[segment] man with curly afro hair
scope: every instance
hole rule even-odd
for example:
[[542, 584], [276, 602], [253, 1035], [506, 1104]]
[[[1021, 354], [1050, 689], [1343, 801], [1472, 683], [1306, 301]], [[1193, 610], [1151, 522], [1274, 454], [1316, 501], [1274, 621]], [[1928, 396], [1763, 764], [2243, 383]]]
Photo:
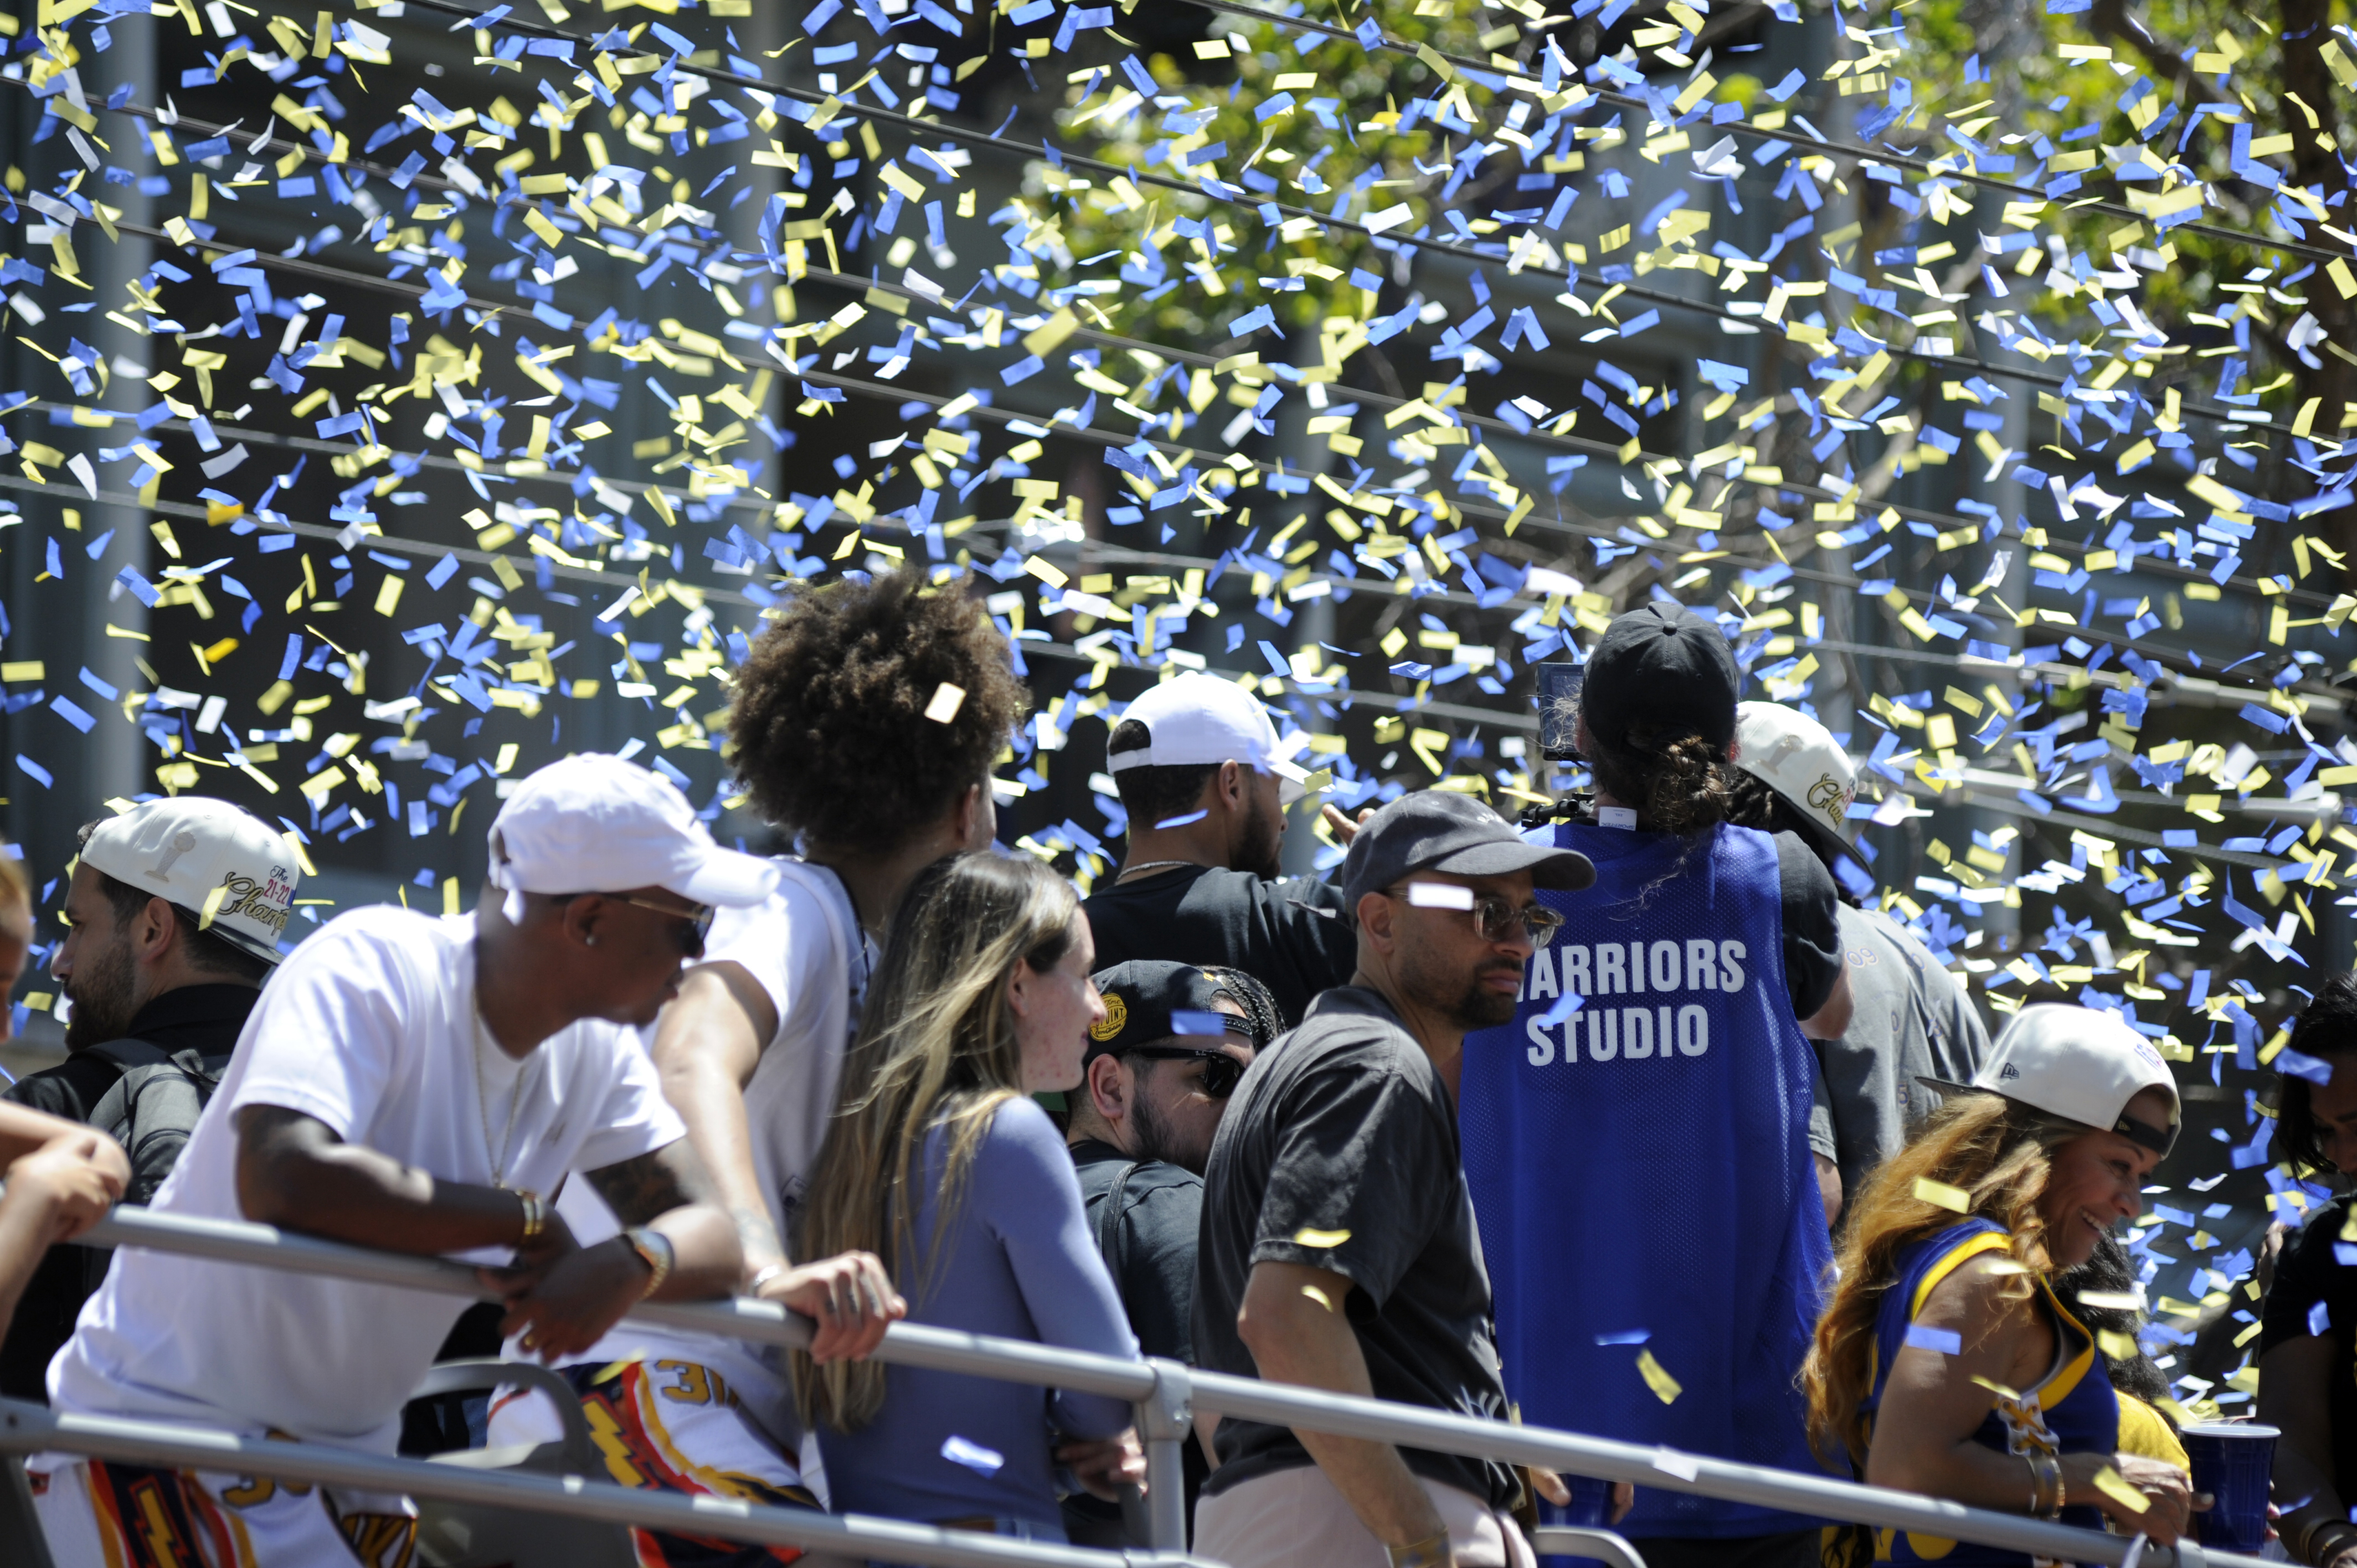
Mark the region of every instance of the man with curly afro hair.
[[[831, 1291], [819, 1325], [839, 1347], [859, 1355], [905, 1307], [867, 1254], [797, 1266], [788, 1259], [794, 1213], [834, 1106], [840, 1069], [890, 916], [920, 869], [946, 854], [988, 846], [997, 827], [989, 775], [1027, 704], [1007, 645], [965, 580], [933, 585], [914, 571], [805, 589], [781, 609], [737, 671], [729, 726], [734, 767], [757, 811], [796, 843], [800, 854], [778, 856], [780, 888], [766, 904], [717, 916], [701, 962], [687, 971], [658, 1024], [651, 1055], [744, 1246], [747, 1293], [777, 1301], [823, 1273]], [[662, 1368], [666, 1388], [728, 1390], [693, 1411], [661, 1401], [619, 1402], [668, 1418], [667, 1440], [706, 1471], [752, 1476], [790, 1495], [800, 1433], [782, 1360], [744, 1342], [623, 1324], [580, 1359], [583, 1376], [626, 1378], [629, 1367]], [[553, 1411], [535, 1395], [509, 1401], [494, 1416], [502, 1443], [555, 1434]], [[595, 1199], [570, 1182], [559, 1207], [577, 1233], [597, 1218], [572, 1212]], [[742, 1568], [770, 1560], [753, 1550]]]

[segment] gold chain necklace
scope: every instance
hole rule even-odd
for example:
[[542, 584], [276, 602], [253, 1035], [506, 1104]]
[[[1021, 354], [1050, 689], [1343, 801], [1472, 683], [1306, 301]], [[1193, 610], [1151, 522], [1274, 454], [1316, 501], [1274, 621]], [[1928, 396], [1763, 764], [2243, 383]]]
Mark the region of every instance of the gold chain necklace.
[[[482, 1072], [482, 1049], [490, 1032], [478, 1000], [470, 1007], [475, 1046], [473, 1062], [478, 1090], [479, 1110], [487, 1157], [490, 1165], [493, 1187], [506, 1189], [505, 1176], [515, 1128], [525, 1092], [521, 1067], [508, 1114], [503, 1135], [495, 1152], [491, 1140], [488, 1105], [488, 1087]], [[498, 1048], [494, 1039], [492, 1048]]]

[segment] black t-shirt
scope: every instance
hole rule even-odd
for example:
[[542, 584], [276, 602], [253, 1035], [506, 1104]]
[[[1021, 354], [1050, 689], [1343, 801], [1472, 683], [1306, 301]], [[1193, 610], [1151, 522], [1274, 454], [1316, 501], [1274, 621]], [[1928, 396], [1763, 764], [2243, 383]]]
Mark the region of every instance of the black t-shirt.
[[[1087, 1138], [1070, 1148], [1083, 1197], [1090, 1234], [1100, 1242], [1142, 1354], [1193, 1364], [1190, 1321], [1203, 1187], [1201, 1178], [1178, 1165], [1158, 1161], [1134, 1163], [1111, 1144]], [[1069, 1529], [1076, 1520], [1108, 1521], [1118, 1520], [1120, 1509], [1085, 1494], [1075, 1494], [1064, 1501]], [[1183, 1445], [1189, 1517], [1210, 1466], [1192, 1441]], [[1124, 1168], [1129, 1167], [1112, 1235], [1107, 1235], [1104, 1208]]]
[[[1358, 1335], [1375, 1397], [1460, 1414], [1502, 1420], [1507, 1412], [1491, 1321], [1491, 1295], [1461, 1161], [1456, 1107], [1438, 1071], [1379, 993], [1343, 986], [1323, 993], [1281, 1048], [1260, 1055], [1235, 1092], [1214, 1144], [1205, 1184], [1193, 1338], [1202, 1367], [1241, 1376], [1258, 1375], [1235, 1326], [1252, 1265], [1266, 1260], [1330, 1270], [1352, 1281], [1345, 1313]], [[1222, 1463], [1205, 1490], [1215, 1493], [1252, 1477], [1313, 1463], [1289, 1428], [1224, 1418], [1216, 1439]], [[1519, 1498], [1519, 1483], [1503, 1465], [1404, 1447], [1401, 1454], [1413, 1472], [1510, 1509]]]
[[1288, 1026], [1297, 1023], [1317, 993], [1348, 983], [1355, 968], [1356, 938], [1338, 886], [1311, 877], [1277, 881], [1223, 868], [1188, 866], [1102, 886], [1085, 903], [1100, 969], [1136, 959], [1239, 968], [1265, 984]]
[[1180, 1166], [1159, 1161], [1133, 1163], [1110, 1144], [1085, 1139], [1071, 1147], [1092, 1238], [1105, 1237], [1103, 1206], [1125, 1165], [1130, 1166], [1106, 1261], [1144, 1355], [1193, 1363], [1190, 1321], [1203, 1187], [1201, 1178]]
[[2319, 1210], [2284, 1249], [2264, 1305], [2257, 1356], [2263, 1358], [2273, 1346], [2309, 1336], [2311, 1313], [2318, 1303], [2324, 1304], [2332, 1354], [2328, 1408], [2336, 1490], [2345, 1504], [2357, 1498], [2357, 1224], [2352, 1223], [2350, 1201], [2344, 1200]]
[[[69, 1245], [50, 1249], [29, 1279], [0, 1349], [0, 1395], [46, 1402], [45, 1369], [70, 1336], [81, 1305], [103, 1278], [112, 1250]], [[241, 1030], [261, 993], [254, 986], [225, 983], [186, 986], [157, 995], [138, 1012], [124, 1033], [171, 1054], [194, 1050], [216, 1076], [226, 1069]], [[0, 1092], [8, 1101], [84, 1123], [123, 1074], [113, 1064], [89, 1053], [75, 1053], [59, 1065], [30, 1074]], [[145, 1139], [133, 1153], [133, 1180], [127, 1201], [143, 1201], [159, 1186], [186, 1142], [181, 1137]]]
[[1784, 968], [1796, 1017], [1804, 1020], [1820, 1011], [1830, 998], [1846, 965], [1840, 931], [1838, 891], [1829, 871], [1814, 852], [1793, 832], [1772, 833], [1778, 855]]

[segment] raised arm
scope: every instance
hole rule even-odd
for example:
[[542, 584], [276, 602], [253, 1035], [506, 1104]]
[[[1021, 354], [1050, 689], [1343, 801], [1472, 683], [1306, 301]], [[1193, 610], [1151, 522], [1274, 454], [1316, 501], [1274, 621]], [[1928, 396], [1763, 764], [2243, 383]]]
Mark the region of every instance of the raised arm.
[[748, 1276], [787, 1258], [757, 1174], [744, 1091], [780, 1022], [769, 994], [741, 964], [722, 960], [689, 970], [681, 981], [679, 995], [662, 1011], [651, 1051], [665, 1098], [678, 1112], [709, 1177], [714, 1195], [735, 1226]]

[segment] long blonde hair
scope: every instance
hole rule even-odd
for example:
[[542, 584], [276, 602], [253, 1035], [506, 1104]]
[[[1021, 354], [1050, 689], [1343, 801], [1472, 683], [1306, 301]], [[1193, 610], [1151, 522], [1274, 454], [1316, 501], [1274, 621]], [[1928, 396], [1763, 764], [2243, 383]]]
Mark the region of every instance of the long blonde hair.
[[1897, 1281], [1898, 1259], [1906, 1249], [1954, 1225], [1966, 1216], [1917, 1195], [1918, 1182], [1926, 1180], [1965, 1191], [1968, 1215], [1991, 1219], [2009, 1233], [2008, 1252], [2025, 1272], [2003, 1282], [1999, 1294], [2010, 1302], [2029, 1299], [2036, 1277], [2050, 1268], [2038, 1205], [2046, 1189], [2052, 1151], [2087, 1130], [1991, 1094], [1955, 1095], [1870, 1177], [1846, 1209], [1847, 1229], [1836, 1257], [1839, 1283], [1817, 1326], [1802, 1373], [1812, 1444], [1824, 1458], [1844, 1453], [1857, 1466], [1866, 1463], [1868, 1424], [1863, 1403], [1871, 1392], [1878, 1318], [1884, 1298]]
[[[939, 860], [918, 875], [891, 923], [883, 958], [866, 999], [862, 1026], [845, 1060], [836, 1112], [812, 1172], [798, 1226], [797, 1256], [814, 1259], [860, 1250], [877, 1253], [901, 1279], [904, 1294], [916, 1296], [938, 1259], [977, 1149], [998, 1106], [1022, 1093], [1021, 1050], [1006, 986], [1018, 962], [1042, 972], [1062, 961], [1076, 934], [1080, 906], [1071, 886], [1037, 859], [983, 851]], [[874, 1419], [884, 1398], [885, 1369], [872, 1360], [818, 1366], [797, 1351], [791, 1360], [802, 1419], [850, 1431]], [[920, 1174], [927, 1135], [943, 1128], [947, 1145], [931, 1242], [921, 1263], [914, 1257], [914, 1222], [921, 1203]]]

